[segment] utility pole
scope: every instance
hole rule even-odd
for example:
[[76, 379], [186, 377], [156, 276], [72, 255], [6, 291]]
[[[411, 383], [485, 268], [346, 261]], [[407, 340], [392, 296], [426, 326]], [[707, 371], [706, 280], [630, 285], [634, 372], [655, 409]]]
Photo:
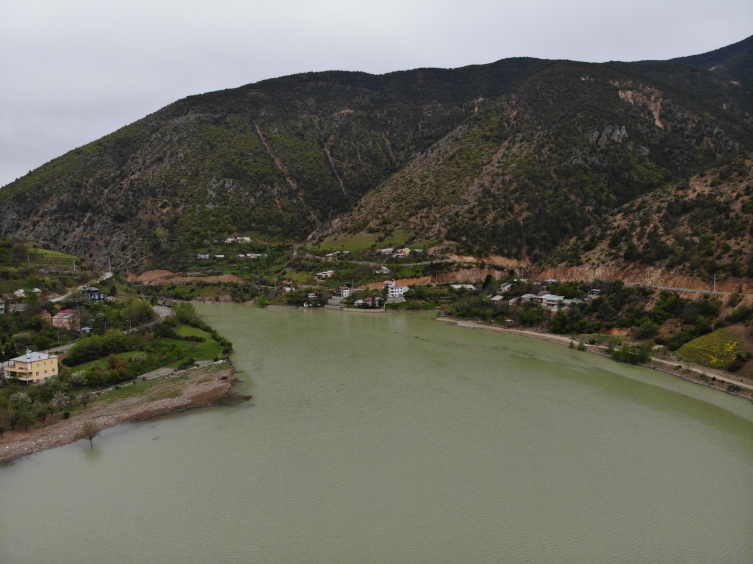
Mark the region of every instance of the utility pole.
[[714, 274], [713, 277], [714, 282], [713, 283], [713, 293], [716, 294], [716, 285], [715, 287], [716, 279], [716, 274]]

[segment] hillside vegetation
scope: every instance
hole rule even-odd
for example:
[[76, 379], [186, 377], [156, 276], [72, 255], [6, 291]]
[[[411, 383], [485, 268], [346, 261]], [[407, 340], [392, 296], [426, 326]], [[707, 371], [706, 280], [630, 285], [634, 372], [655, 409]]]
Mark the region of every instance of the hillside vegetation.
[[[107, 136], [59, 157], [0, 190], [0, 236], [15, 236], [37, 245], [87, 258], [92, 265], [105, 266], [109, 257], [118, 269], [135, 271], [158, 267], [174, 268], [229, 235], [247, 235], [261, 243], [337, 241], [342, 247], [352, 238], [374, 244], [387, 240], [443, 245], [456, 251], [483, 256], [495, 254], [537, 264], [550, 255], [555, 248], [595, 227], [619, 207], [725, 163], [738, 163], [740, 151], [753, 148], [753, 87], [746, 78], [704, 69], [697, 61], [592, 64], [519, 58], [457, 69], [420, 69], [377, 76], [350, 72], [305, 73], [183, 99]], [[720, 55], [730, 62], [751, 53], [749, 40]]]

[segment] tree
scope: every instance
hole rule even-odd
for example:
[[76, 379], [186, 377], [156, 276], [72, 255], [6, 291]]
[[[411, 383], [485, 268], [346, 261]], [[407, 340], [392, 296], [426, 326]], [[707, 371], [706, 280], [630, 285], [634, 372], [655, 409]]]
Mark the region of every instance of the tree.
[[90, 399], [91, 401], [91, 395], [87, 392], [88, 393], [84, 393], [78, 398], [80, 402], [84, 407], [85, 409]]
[[40, 406], [36, 411], [35, 416], [36, 414], [37, 420], [38, 419], [43, 423], [45, 422], [48, 414], [47, 406]]
[[9, 428], [11, 424], [11, 420], [12, 416], [11, 412], [7, 409], [4, 408], [0, 408], [0, 439], [2, 439], [4, 434]]
[[13, 256], [17, 264], [23, 261], [26, 261], [29, 253], [28, 249], [26, 245], [22, 243], [18, 243], [13, 246]]
[[85, 437], [90, 440], [90, 447], [93, 447], [93, 438], [97, 436], [101, 430], [101, 427], [95, 421], [90, 419], [86, 421], [82, 424], [82, 431]]
[[50, 404], [59, 410], [68, 402], [68, 396], [63, 391], [59, 391], [55, 393], [55, 394]]
[[33, 418], [29, 412], [24, 410], [17, 413], [15, 420], [16, 426], [23, 427], [27, 432], [29, 426], [34, 424]]

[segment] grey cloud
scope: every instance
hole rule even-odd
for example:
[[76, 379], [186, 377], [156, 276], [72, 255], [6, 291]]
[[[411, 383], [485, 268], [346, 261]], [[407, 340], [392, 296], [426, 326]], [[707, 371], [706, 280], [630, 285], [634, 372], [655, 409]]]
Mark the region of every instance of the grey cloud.
[[491, 62], [505, 57], [522, 56], [590, 61], [660, 59], [700, 53], [738, 41], [752, 33], [753, 5], [749, 0], [607, 2], [603, 0], [574, 1], [536, 0], [525, 2], [474, 0], [455, 2], [436, 0], [363, 2], [330, 0], [219, 1], [39, 1], [0, 3], [0, 186], [72, 148], [88, 143], [187, 95], [234, 87], [290, 73], [336, 69], [380, 73], [423, 66], [452, 67]]

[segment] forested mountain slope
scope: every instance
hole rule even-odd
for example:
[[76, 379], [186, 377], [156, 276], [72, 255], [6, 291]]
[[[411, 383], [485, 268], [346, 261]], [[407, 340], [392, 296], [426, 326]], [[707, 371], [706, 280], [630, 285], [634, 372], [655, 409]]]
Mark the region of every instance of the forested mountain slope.
[[479, 255], [498, 254], [537, 261], [562, 241], [597, 222], [609, 211], [661, 186], [687, 177], [750, 144], [753, 127], [750, 88], [684, 65], [602, 65], [561, 62], [542, 70], [499, 98], [488, 101], [478, 113], [362, 199], [357, 209], [341, 218], [324, 235], [364, 230], [385, 234], [397, 229], [411, 232], [418, 239], [456, 242], [461, 252]]
[[673, 63], [682, 63], [724, 73], [733, 78], [753, 82], [753, 35], [737, 43], [703, 54], [677, 58], [669, 61]]
[[753, 278], [753, 170], [753, 153], [741, 152], [721, 166], [710, 169], [688, 180], [669, 185], [647, 194], [619, 208], [575, 237], [565, 242], [543, 262], [551, 266], [619, 267], [626, 268], [632, 264], [638, 267], [654, 267], [673, 274], [710, 280], [714, 277]]
[[105, 137], [57, 158], [0, 190], [0, 237], [15, 236], [37, 244], [87, 257], [94, 264], [105, 264], [109, 256], [122, 269], [137, 270], [190, 256], [206, 241], [235, 234], [290, 241], [320, 240], [336, 234], [383, 233], [403, 228], [416, 240], [450, 241], [466, 252], [503, 254], [536, 261], [619, 206], [668, 183], [682, 180], [753, 143], [753, 96], [750, 84], [685, 64], [661, 62], [590, 64], [520, 58], [457, 69], [420, 69], [377, 76], [350, 72], [306, 73], [183, 99]]

